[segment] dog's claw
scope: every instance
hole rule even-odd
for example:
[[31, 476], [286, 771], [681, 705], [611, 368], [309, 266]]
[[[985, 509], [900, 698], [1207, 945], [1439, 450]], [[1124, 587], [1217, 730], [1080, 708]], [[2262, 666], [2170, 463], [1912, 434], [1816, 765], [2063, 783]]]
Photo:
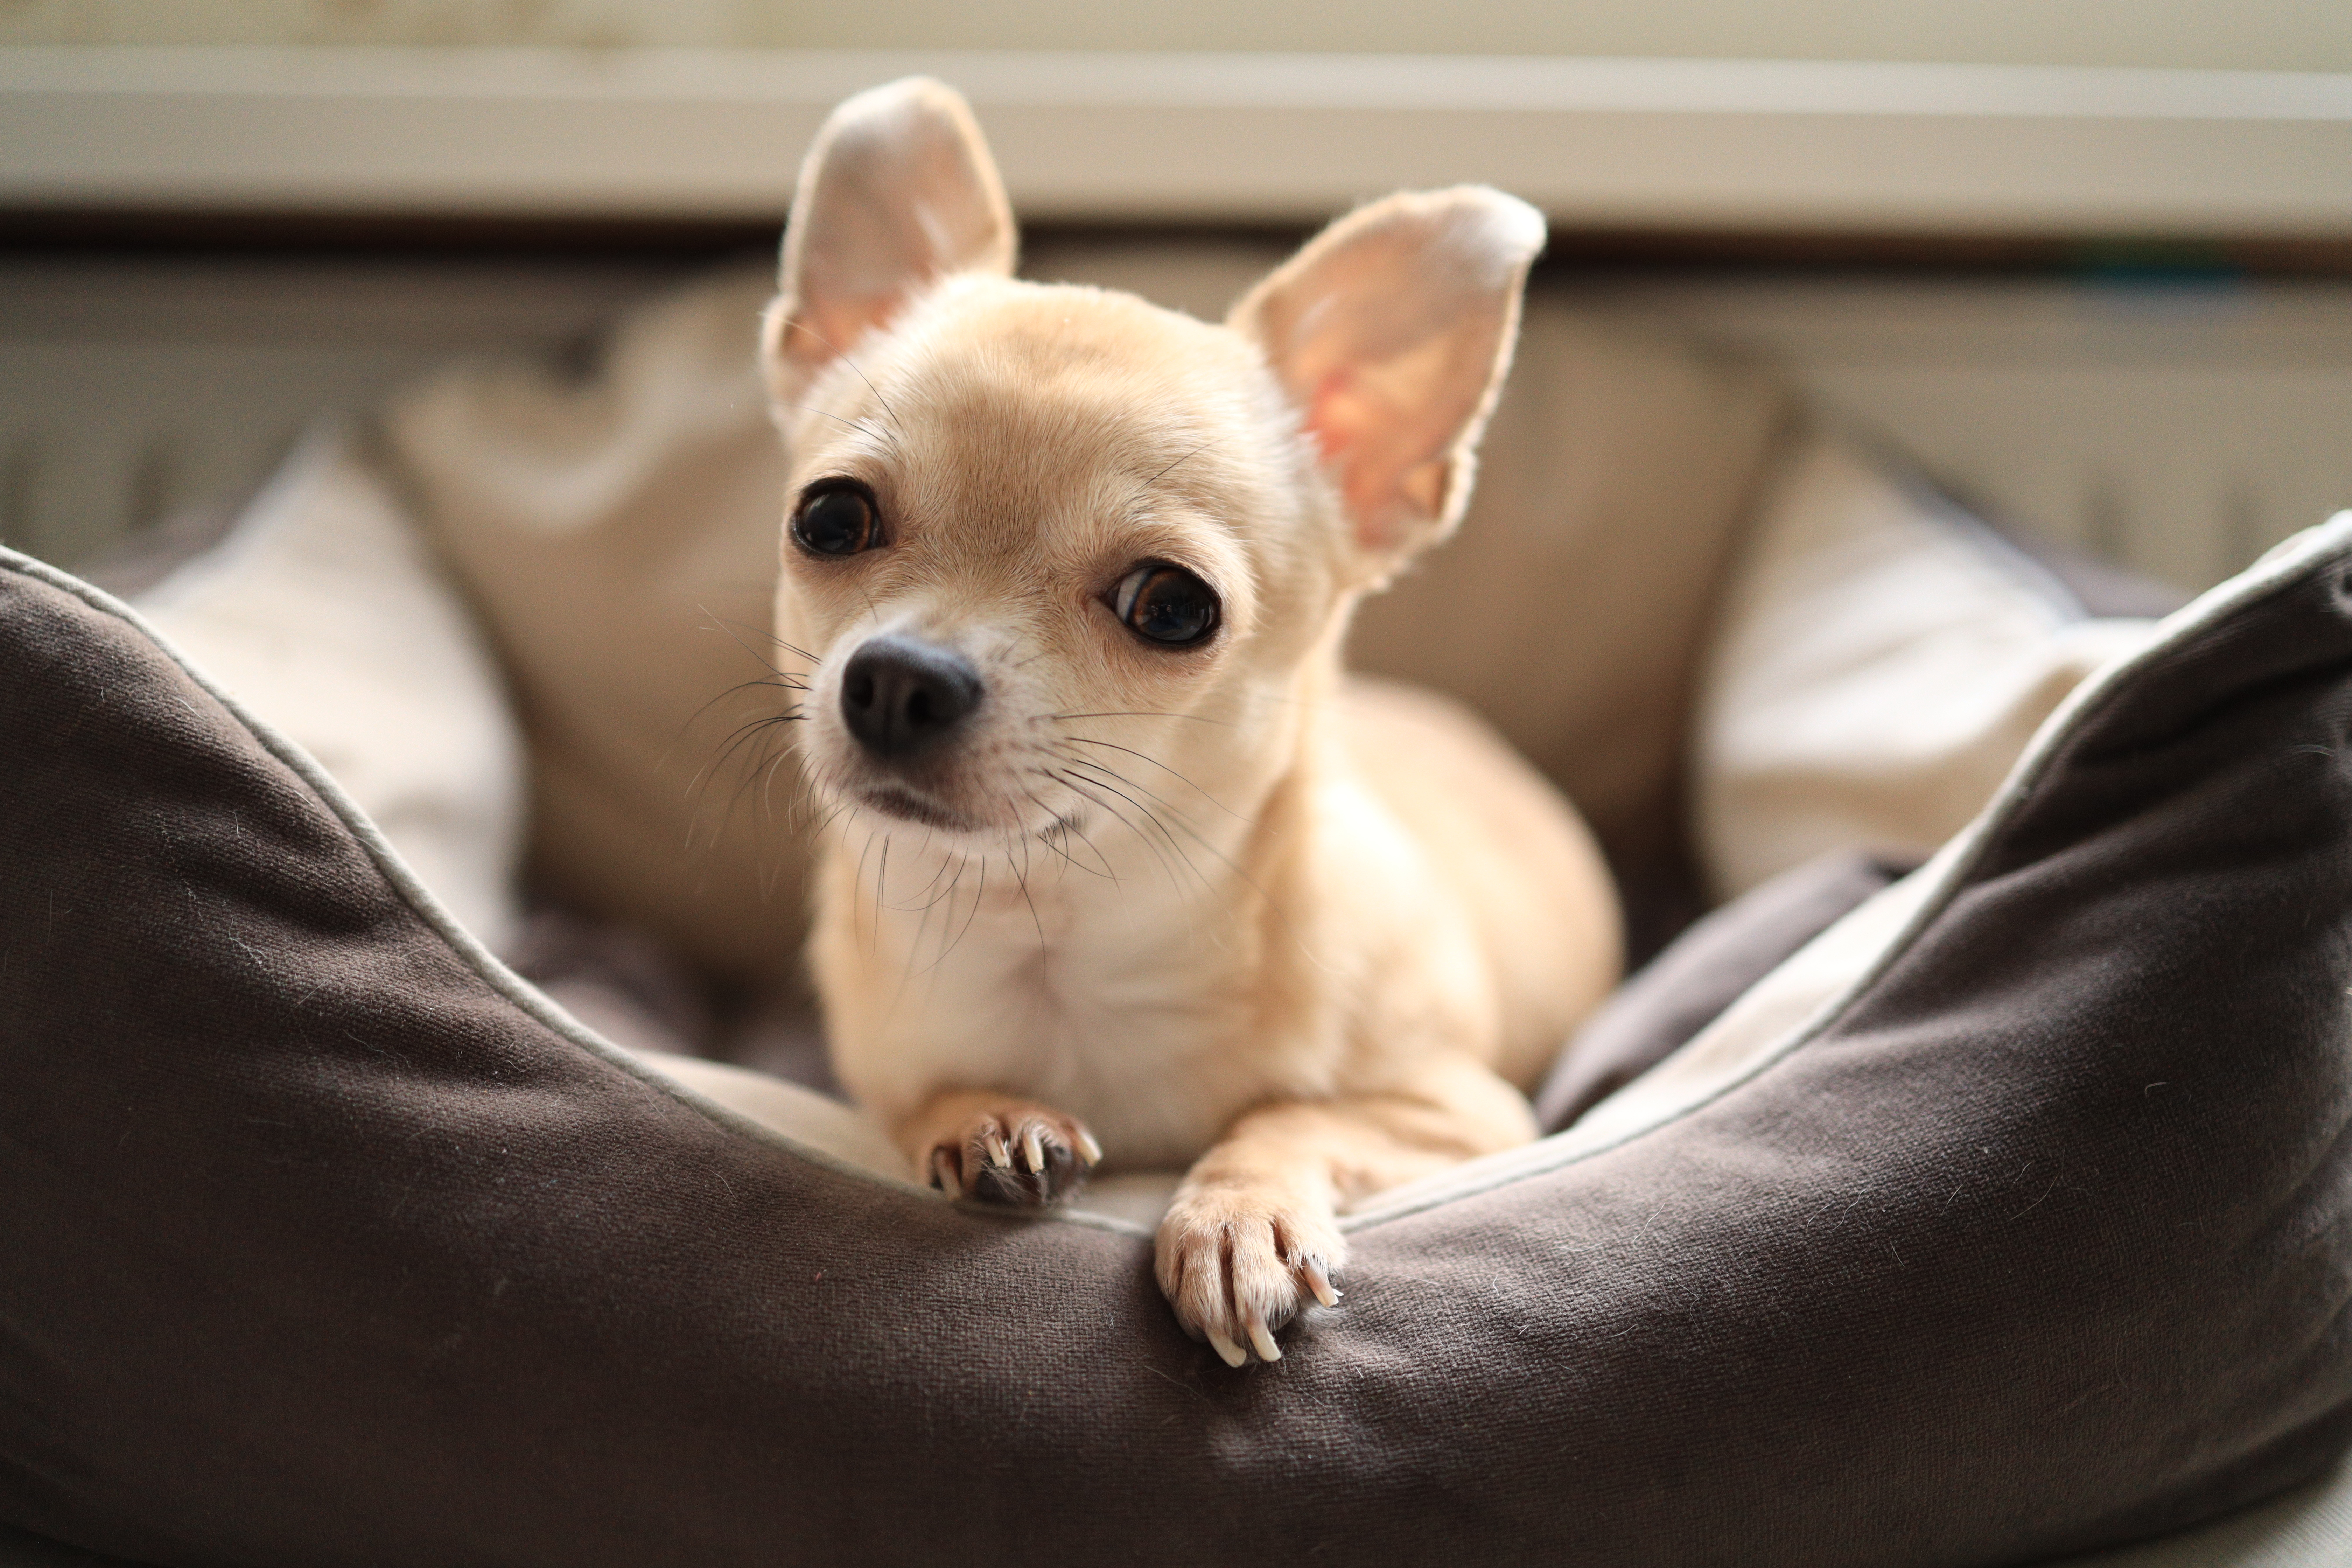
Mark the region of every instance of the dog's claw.
[[1099, 1144], [1090, 1131], [1082, 1127], [1076, 1130], [1076, 1142], [1077, 1152], [1087, 1166], [1091, 1167], [1100, 1163], [1103, 1157], [1103, 1152]]
[[1268, 1364], [1284, 1357], [1277, 1336], [1306, 1308], [1334, 1305], [1339, 1297], [1329, 1278], [1336, 1262], [1346, 1258], [1346, 1243], [1329, 1209], [1238, 1183], [1181, 1189], [1162, 1221], [1155, 1244], [1155, 1274], [1182, 1328], [1209, 1342], [1230, 1366], [1241, 1367], [1252, 1352]]
[[1320, 1260], [1310, 1258], [1302, 1264], [1300, 1269], [1318, 1301], [1325, 1307], [1337, 1306], [1341, 1293], [1334, 1288]]
[[959, 1125], [942, 1126], [929, 1153], [917, 1167], [920, 1176], [955, 1196], [982, 1203], [1038, 1209], [1065, 1200], [1087, 1183], [1088, 1166], [1076, 1151], [1084, 1135], [1074, 1120], [1047, 1107], [1017, 1101], [977, 1110]]

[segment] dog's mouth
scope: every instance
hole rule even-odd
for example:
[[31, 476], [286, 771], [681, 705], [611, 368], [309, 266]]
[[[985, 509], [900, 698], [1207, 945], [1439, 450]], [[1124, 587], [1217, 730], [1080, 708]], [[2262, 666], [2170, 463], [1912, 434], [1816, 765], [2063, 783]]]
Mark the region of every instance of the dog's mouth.
[[858, 792], [866, 804], [885, 815], [931, 828], [959, 832], [976, 832], [981, 826], [965, 816], [905, 789], [892, 785], [868, 787]]
[[1066, 838], [1071, 835], [1083, 832], [1086, 817], [1082, 811], [1074, 810], [1055, 815], [1044, 827], [1034, 830], [1034, 836], [1042, 842], [1052, 844], [1057, 836]]
[[[937, 830], [978, 835], [1001, 825], [987, 824], [895, 784], [861, 787], [855, 793], [864, 805], [888, 816]], [[1055, 814], [1044, 826], [1029, 830], [1036, 838], [1051, 843], [1058, 837], [1082, 831], [1086, 818], [1081, 809]]]

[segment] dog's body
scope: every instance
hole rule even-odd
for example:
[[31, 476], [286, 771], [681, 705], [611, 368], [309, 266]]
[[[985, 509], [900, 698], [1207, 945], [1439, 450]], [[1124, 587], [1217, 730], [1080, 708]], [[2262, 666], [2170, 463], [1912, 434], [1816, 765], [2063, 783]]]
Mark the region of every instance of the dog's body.
[[813, 957], [839, 1077], [894, 1132], [922, 1176], [958, 1196], [1050, 1203], [1103, 1156], [1132, 1168], [1190, 1167], [1159, 1237], [1159, 1275], [1181, 1320], [1232, 1362], [1280, 1354], [1272, 1335], [1344, 1260], [1336, 1212], [1369, 1193], [1534, 1135], [1523, 1088], [1617, 972], [1615, 907], [1595, 851], [1566, 805], [1477, 722], [1438, 699], [1348, 680], [1339, 657], [1352, 604], [1459, 519], [1475, 442], [1506, 363], [1540, 219], [1491, 191], [1395, 198], [1341, 222], [1215, 327], [1097, 289], [1012, 282], [1011, 216], [961, 101], [932, 83], [901, 83], [845, 104], [809, 158], [765, 350], [793, 467], [778, 635], [811, 659], [803, 759], [828, 813]]

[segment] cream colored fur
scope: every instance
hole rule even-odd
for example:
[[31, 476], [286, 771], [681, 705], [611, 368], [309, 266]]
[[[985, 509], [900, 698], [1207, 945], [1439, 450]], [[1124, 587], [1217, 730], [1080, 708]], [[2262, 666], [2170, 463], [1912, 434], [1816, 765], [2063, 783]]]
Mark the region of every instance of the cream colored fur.
[[[805, 682], [801, 741], [823, 838], [813, 960], [840, 1079], [891, 1129], [918, 1174], [956, 1195], [1049, 1203], [1094, 1165], [1190, 1168], [1159, 1234], [1158, 1273], [1181, 1321], [1231, 1363], [1279, 1357], [1275, 1332], [1312, 1299], [1329, 1304], [1347, 1251], [1334, 1215], [1368, 1194], [1535, 1135], [1523, 1089], [1618, 973], [1617, 913], [1599, 857], [1567, 805], [1478, 721], [1438, 698], [1348, 679], [1339, 657], [1353, 605], [1460, 520], [1475, 443], [1506, 368], [1540, 217], [1483, 188], [1395, 196], [1341, 219], [1213, 326], [1113, 292], [1013, 281], [1013, 226], [991, 163], [961, 99], [919, 79], [866, 93], [835, 111], [803, 171], [763, 353], [791, 461], [786, 507], [845, 480], [875, 497], [880, 543], [835, 558], [784, 539], [777, 632]], [[893, 634], [953, 651], [985, 684], [952, 744], [912, 761], [871, 755], [843, 720], [843, 666], [867, 640]], [[1216, 591], [1222, 622], [1198, 647], [1155, 646], [1119, 619], [1117, 587], [1138, 563], [1179, 564]]]

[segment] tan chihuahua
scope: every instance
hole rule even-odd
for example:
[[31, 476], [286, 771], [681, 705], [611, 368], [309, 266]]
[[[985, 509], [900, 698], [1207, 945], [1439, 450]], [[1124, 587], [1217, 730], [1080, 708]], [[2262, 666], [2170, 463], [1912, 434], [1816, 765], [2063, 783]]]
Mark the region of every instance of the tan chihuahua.
[[811, 660], [802, 731], [805, 775], [826, 807], [812, 956], [839, 1079], [893, 1131], [921, 1178], [954, 1196], [1034, 1206], [1066, 1197], [1096, 1164], [1188, 1171], [1157, 1233], [1157, 1275], [1182, 1325], [1232, 1364], [1281, 1355], [1274, 1334], [1311, 1299], [1329, 1306], [1347, 1248], [1335, 1215], [1365, 1195], [1536, 1135], [1524, 1089], [1618, 974], [1618, 915], [1600, 857], [1567, 804], [1478, 721], [1439, 698], [1349, 681], [1339, 658], [1354, 605], [1459, 521], [1471, 485], [1474, 449], [1511, 355], [1524, 280], [1545, 228], [1528, 205], [1483, 187], [1390, 196], [1336, 223], [1213, 326], [1114, 291], [1013, 281], [1014, 228], [995, 170], [961, 98], [915, 79], [852, 98], [828, 120], [801, 174], [763, 357], [791, 459], [778, 637]]

